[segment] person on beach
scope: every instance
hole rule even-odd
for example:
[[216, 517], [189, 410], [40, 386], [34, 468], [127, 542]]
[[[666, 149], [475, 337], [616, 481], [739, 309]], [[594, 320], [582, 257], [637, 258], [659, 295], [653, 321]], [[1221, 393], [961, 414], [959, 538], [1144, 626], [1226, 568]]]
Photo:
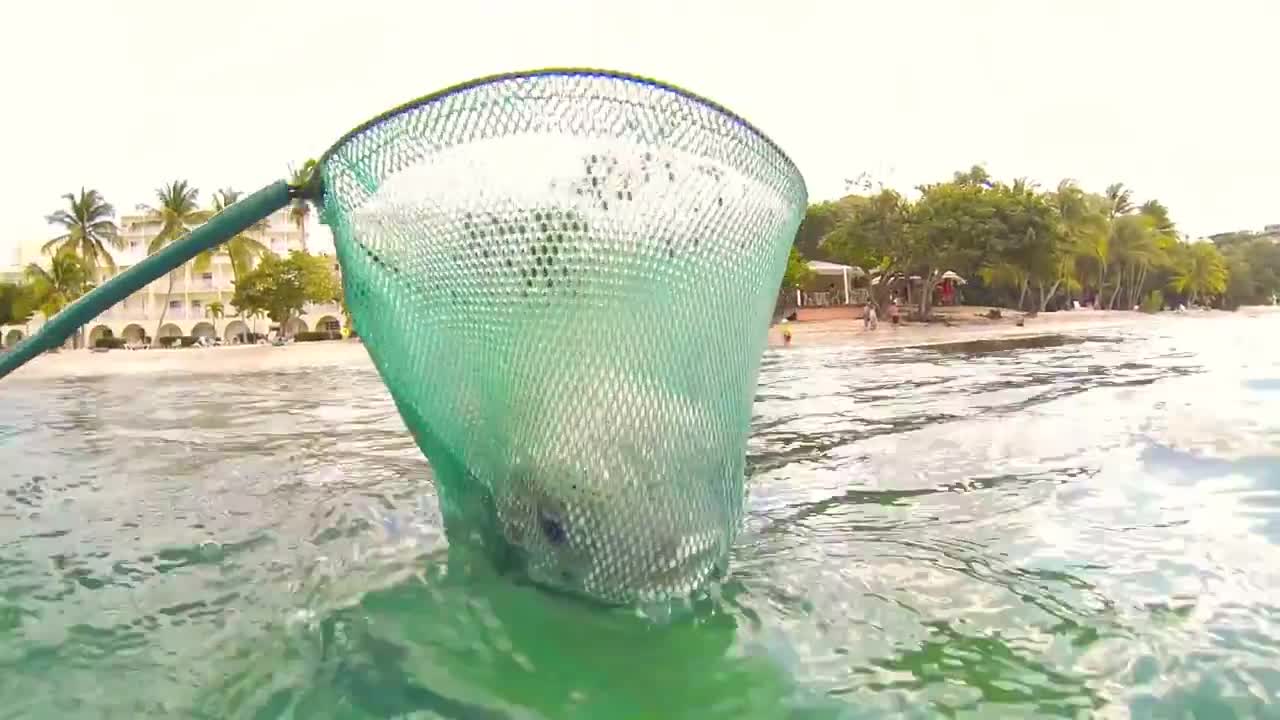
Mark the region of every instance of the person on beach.
[[864, 311], [863, 315], [864, 325], [864, 330], [875, 330], [878, 326], [878, 321], [875, 306], [869, 299], [864, 305]]
[[788, 346], [791, 344], [792, 336], [788, 319], [784, 318], [781, 322], [781, 332], [784, 344]]
[[900, 309], [896, 295], [890, 300], [889, 315], [891, 323], [896, 329], [900, 322]]

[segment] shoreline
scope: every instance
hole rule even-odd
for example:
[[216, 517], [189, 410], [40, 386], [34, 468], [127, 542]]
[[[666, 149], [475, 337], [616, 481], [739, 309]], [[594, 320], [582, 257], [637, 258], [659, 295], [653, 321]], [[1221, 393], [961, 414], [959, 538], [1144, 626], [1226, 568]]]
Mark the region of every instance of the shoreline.
[[[935, 309], [938, 321], [928, 323], [906, 322], [896, 327], [882, 318], [876, 330], [865, 330], [860, 316], [855, 317], [852, 311], [827, 313], [831, 317], [787, 322], [792, 332], [791, 347], [851, 345], [872, 348], [911, 347], [963, 342], [1123, 329], [1154, 324], [1162, 321], [1162, 315], [1187, 320], [1237, 315], [1222, 311], [1201, 311], [1176, 315], [1172, 313], [1148, 314], [1136, 311], [1110, 310], [1078, 310], [1043, 313], [1033, 316], [1003, 308], [1003, 317], [995, 320], [985, 317], [987, 306], [957, 306]], [[769, 348], [785, 348], [780, 323], [770, 327]]]
[[[1134, 311], [1072, 310], [1027, 317], [1004, 310], [1009, 316], [995, 321], [979, 316], [988, 308], [964, 306], [940, 310], [947, 322], [907, 323], [895, 328], [882, 320], [877, 330], [866, 331], [849, 309], [830, 317], [789, 322], [793, 337], [789, 348], [850, 346], [877, 349], [929, 346], [985, 340], [1010, 339], [1101, 331], [1112, 332], [1170, 322], [1187, 322], [1269, 316], [1280, 317], [1280, 307], [1241, 308], [1237, 311], [1193, 311], [1182, 314], [1167, 312], [1152, 315]], [[294, 343], [284, 346], [258, 345], [96, 352], [82, 349], [42, 355], [11, 374], [10, 380], [33, 380], [180, 373], [194, 375], [293, 370], [302, 368], [340, 366], [374, 368], [363, 342], [347, 340]], [[785, 348], [779, 323], [769, 329], [768, 349]]]

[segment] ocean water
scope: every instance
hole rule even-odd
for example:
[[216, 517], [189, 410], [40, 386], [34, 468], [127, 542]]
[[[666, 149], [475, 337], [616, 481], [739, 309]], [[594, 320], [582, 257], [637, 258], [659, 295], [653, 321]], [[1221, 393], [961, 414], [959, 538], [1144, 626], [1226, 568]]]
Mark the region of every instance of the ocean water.
[[0, 718], [667, 718], [1084, 717], [1187, 718], [1280, 717], [1280, 317], [1163, 317], [1124, 333], [896, 350], [791, 347], [764, 357], [751, 440], [748, 515], [726, 580], [687, 613], [664, 621], [581, 605], [495, 576], [484, 562], [449, 549], [439, 528], [429, 468], [406, 433], [376, 373], [365, 364], [243, 374], [164, 375], [0, 382]]

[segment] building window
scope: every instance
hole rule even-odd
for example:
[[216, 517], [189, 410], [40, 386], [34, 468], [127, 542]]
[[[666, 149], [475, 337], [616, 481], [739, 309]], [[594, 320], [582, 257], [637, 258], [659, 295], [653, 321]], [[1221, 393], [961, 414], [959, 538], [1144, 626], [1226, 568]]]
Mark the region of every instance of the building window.
[[182, 305], [182, 300], [170, 300], [168, 305], [169, 309], [180, 309]]
[[209, 282], [213, 280], [213, 272], [204, 272], [202, 275], [202, 279]]

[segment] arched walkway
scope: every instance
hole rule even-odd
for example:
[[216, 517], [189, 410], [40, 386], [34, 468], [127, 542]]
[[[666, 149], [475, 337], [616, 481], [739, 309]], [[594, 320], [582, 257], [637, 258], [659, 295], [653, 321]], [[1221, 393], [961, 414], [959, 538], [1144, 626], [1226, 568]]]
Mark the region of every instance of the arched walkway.
[[141, 342], [145, 339], [146, 335], [144, 328], [137, 324], [128, 324], [123, 330], [121, 335], [126, 341], [131, 343], [136, 342]]
[[167, 323], [160, 327], [158, 337], [162, 338], [165, 337], [174, 337], [182, 335], [182, 330], [175, 324], [171, 323]]
[[284, 333], [287, 337], [291, 337], [300, 332], [307, 332], [308, 328], [307, 324], [299, 318], [291, 318], [285, 325]]
[[10, 330], [4, 337], [4, 347], [11, 347], [16, 345], [23, 339], [24, 335], [22, 331], [16, 328]]
[[95, 347], [98, 340], [102, 338], [111, 338], [114, 334], [110, 327], [103, 325], [98, 325], [90, 330], [88, 337], [88, 343], [90, 348]]
[[191, 330], [191, 336], [196, 337], [205, 337], [211, 339], [217, 338], [216, 328], [211, 323], [202, 321], [197, 323]]
[[238, 320], [233, 320], [224, 328], [224, 339], [227, 343], [242, 342], [247, 342], [250, 329], [246, 323]]
[[321, 317], [316, 323], [315, 328], [316, 332], [327, 332], [337, 335], [341, 330], [341, 324], [338, 319], [329, 315]]

